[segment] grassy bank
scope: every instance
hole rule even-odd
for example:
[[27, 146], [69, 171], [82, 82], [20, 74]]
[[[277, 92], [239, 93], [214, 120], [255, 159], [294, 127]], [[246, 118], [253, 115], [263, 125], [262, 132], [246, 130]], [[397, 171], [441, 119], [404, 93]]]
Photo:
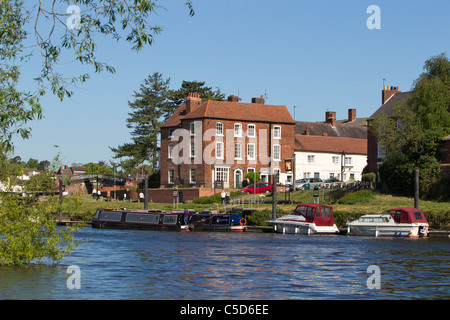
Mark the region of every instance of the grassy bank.
[[[399, 207], [414, 207], [414, 199], [411, 197], [401, 197], [385, 194], [381, 194], [377, 192], [369, 190], [348, 193], [338, 190], [320, 190], [320, 202], [333, 205], [336, 223], [340, 227], [345, 227], [347, 220], [351, 220], [356, 219], [365, 214], [376, 214], [388, 209]], [[137, 209], [144, 209], [144, 203], [135, 202], [111, 201], [113, 202], [98, 201], [89, 196], [84, 196], [80, 197], [68, 197], [64, 199], [63, 207], [63, 211], [73, 211], [73, 203], [77, 200], [80, 204], [76, 210], [79, 215], [84, 215], [88, 220], [94, 214], [97, 208], [103, 208], [118, 209], [122, 208]], [[420, 209], [425, 212], [428, 221], [432, 229], [450, 230], [450, 203], [433, 201], [419, 200]], [[265, 197], [266, 203], [260, 204], [258, 213], [254, 213], [253, 217], [249, 217], [249, 222], [258, 225], [264, 225], [265, 221], [272, 218], [272, 212], [271, 197]], [[215, 202], [215, 198], [207, 199], [203, 198], [194, 202], [190, 201], [179, 205], [180, 210], [186, 208], [195, 210], [212, 209], [220, 209], [224, 207]], [[290, 200], [307, 203], [314, 201], [313, 194], [313, 190], [307, 191], [297, 191], [290, 194]], [[296, 206], [295, 204], [286, 204], [277, 206], [277, 217], [292, 212]], [[174, 205], [163, 203], [148, 203], [148, 209], [171, 210]], [[289, 199], [284, 193], [279, 193], [276, 199], [281, 200]]]

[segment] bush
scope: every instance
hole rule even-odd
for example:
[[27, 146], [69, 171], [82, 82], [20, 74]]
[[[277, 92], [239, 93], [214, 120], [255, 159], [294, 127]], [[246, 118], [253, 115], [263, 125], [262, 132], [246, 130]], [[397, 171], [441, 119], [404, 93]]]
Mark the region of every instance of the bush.
[[364, 202], [368, 202], [374, 199], [376, 194], [376, 192], [372, 190], [362, 190], [354, 192], [353, 192], [346, 195], [339, 200], [338, 199], [338, 203], [343, 204], [352, 204]]
[[371, 173], [366, 173], [362, 175], [362, 181], [367, 181], [375, 183], [377, 177], [375, 173], [369, 172]]
[[[217, 193], [211, 196], [203, 197], [193, 199], [193, 203], [198, 204], [209, 204], [220, 203], [221, 201], [221, 194], [219, 193]], [[231, 192], [230, 194], [230, 198], [231, 198], [243, 195], [241, 194], [243, 193], [238, 192]]]

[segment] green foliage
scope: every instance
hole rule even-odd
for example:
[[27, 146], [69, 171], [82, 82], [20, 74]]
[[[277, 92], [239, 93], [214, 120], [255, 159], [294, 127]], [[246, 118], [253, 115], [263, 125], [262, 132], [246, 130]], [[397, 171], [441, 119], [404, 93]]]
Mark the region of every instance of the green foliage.
[[171, 92], [171, 98], [178, 106], [185, 102], [186, 97], [192, 92], [199, 93], [200, 97], [203, 101], [208, 100], [214, 100], [221, 101], [225, 100], [225, 94], [221, 92], [218, 87], [214, 92], [211, 87], [205, 86], [205, 82], [197, 81], [183, 81], [180, 89]]
[[362, 181], [376, 182], [376, 174], [371, 172], [369, 173], [362, 174]]
[[0, 209], [0, 264], [15, 265], [21, 265], [33, 263], [38, 263], [45, 259], [49, 259], [52, 262], [57, 262], [72, 251], [77, 246], [78, 242], [74, 239], [73, 235], [76, 230], [75, 228], [61, 228], [56, 225], [55, 218], [52, 213], [58, 209], [58, 205], [56, 197], [51, 197], [46, 200], [39, 200], [33, 196], [22, 198], [18, 195], [13, 193], [1, 193], [0, 198], [2, 205]]
[[[260, 180], [260, 175], [257, 171], [255, 175], [255, 172], [248, 172], [244, 177], [244, 178], [249, 180], [250, 182], [250, 184], [252, 184]], [[256, 180], [255, 178], [256, 175]]]
[[376, 192], [372, 190], [359, 190], [361, 191], [356, 191], [348, 194], [341, 198], [338, 202], [340, 204], [352, 204], [368, 202], [374, 199], [376, 195]]
[[437, 156], [443, 137], [450, 133], [450, 62], [444, 53], [426, 60], [424, 68], [425, 72], [417, 79], [411, 96], [408, 100], [398, 104], [391, 115], [381, 115], [372, 121], [370, 125], [370, 131], [376, 136], [386, 155], [379, 171], [382, 182], [387, 184], [390, 191], [402, 195], [412, 195], [414, 190], [414, 169], [420, 169], [420, 195], [424, 197], [433, 196], [431, 186], [440, 180], [440, 171]]
[[91, 163], [93, 162], [85, 164], [86, 175], [87, 174], [102, 174], [113, 175], [114, 173], [114, 169], [107, 165], [103, 163], [103, 165], [102, 165], [98, 163]]
[[128, 102], [132, 111], [128, 113], [127, 126], [131, 130], [132, 142], [113, 148], [109, 147], [114, 153], [114, 159], [122, 159], [121, 166], [126, 172], [148, 161], [153, 171], [157, 170], [158, 154], [158, 138], [161, 126], [167, 118], [176, 110], [177, 106], [174, 102], [169, 100], [170, 96], [170, 79], [164, 79], [162, 74], [156, 72], [146, 78], [138, 91], [133, 93], [134, 101]]

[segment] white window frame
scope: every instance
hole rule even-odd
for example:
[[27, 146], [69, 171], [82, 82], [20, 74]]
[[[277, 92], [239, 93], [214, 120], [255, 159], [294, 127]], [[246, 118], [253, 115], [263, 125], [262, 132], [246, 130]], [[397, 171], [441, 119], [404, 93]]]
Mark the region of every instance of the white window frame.
[[224, 134], [224, 124], [221, 122], [217, 122], [216, 125], [216, 136], [223, 136]]
[[[273, 147], [273, 160], [276, 161], [281, 161], [281, 145], [277, 144], [274, 144]], [[277, 149], [279, 150], [276, 150]]]
[[[256, 125], [254, 124], [248, 124], [247, 129], [247, 137], [251, 137], [252, 138], [256, 137]], [[253, 128], [251, 133], [250, 127], [254, 127]]]
[[[253, 143], [248, 143], [247, 146], [247, 159], [250, 160], [255, 160], [256, 158], [256, 145]], [[250, 146], [254, 147], [253, 148], [253, 156], [250, 156]]]
[[234, 146], [234, 156], [235, 160], [242, 160], [242, 144], [240, 143], [235, 143]]
[[194, 183], [196, 182], [195, 179], [196, 181], [195, 177], [196, 169], [194, 168], [190, 168], [189, 173], [189, 179], [190, 183]]
[[168, 157], [169, 159], [173, 159], [174, 143], [169, 143], [168, 146]]
[[190, 125], [190, 134], [191, 136], [195, 136], [195, 122], [191, 122]]
[[332, 156], [332, 163], [335, 164], [339, 164], [339, 158], [341, 157], [337, 156]]
[[315, 155], [307, 155], [307, 162], [310, 163], [315, 163]]
[[281, 126], [274, 126], [273, 129], [273, 138], [276, 139], [281, 139]]
[[175, 178], [174, 173], [175, 175], [175, 170], [173, 169], [168, 169], [168, 182], [169, 184], [173, 184], [175, 179], [173, 178]]
[[[227, 167], [217, 167], [217, 165], [214, 169], [214, 181], [221, 181], [225, 183], [228, 183], [229, 181], [229, 168]], [[224, 178], [222, 179], [224, 180], [219, 180], [218, 177]]]
[[[238, 123], [235, 123], [234, 126], [234, 137], [242, 137], [242, 124]], [[238, 129], [237, 131], [235, 130]]]
[[352, 157], [344, 157], [344, 161], [345, 165], [352, 165]]
[[223, 142], [217, 141], [216, 144], [215, 153], [216, 159], [224, 159], [224, 146]]
[[190, 157], [193, 158], [195, 157], [195, 141], [193, 140], [191, 140], [190, 147]]

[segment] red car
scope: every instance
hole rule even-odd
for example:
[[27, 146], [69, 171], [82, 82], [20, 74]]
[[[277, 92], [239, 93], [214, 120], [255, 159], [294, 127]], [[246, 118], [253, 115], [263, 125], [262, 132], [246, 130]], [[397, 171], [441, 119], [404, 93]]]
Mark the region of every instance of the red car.
[[273, 191], [273, 186], [269, 183], [265, 182], [261, 182], [259, 183], [253, 184], [249, 185], [240, 191], [247, 194], [262, 193], [272, 193]]

